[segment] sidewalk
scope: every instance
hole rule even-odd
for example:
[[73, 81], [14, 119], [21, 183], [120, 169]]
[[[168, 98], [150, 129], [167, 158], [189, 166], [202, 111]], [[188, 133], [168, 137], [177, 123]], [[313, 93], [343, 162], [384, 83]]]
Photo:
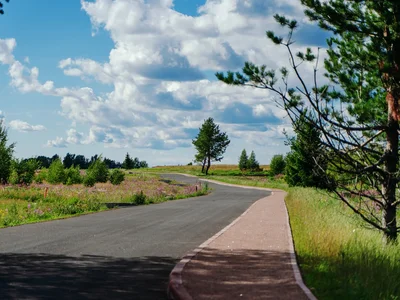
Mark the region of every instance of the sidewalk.
[[175, 268], [171, 273], [170, 280], [169, 295], [171, 299], [180, 300], [188, 300], [257, 299], [316, 299], [304, 284], [301, 278], [295, 259], [292, 241], [286, 208], [284, 201], [285, 192], [277, 190], [270, 196], [257, 201], [241, 216], [226, 228], [207, 241], [192, 253], [188, 254]]

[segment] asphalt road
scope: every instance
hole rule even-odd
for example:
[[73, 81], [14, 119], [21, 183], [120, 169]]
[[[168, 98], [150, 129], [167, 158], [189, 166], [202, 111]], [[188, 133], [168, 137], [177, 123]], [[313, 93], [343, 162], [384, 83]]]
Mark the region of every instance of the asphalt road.
[[[161, 204], [126, 208], [62, 220], [33, 224], [10, 228], [0, 229], [0, 299], [153, 299], [165, 299], [168, 276], [174, 266], [184, 254], [195, 248], [231, 222], [243, 212], [255, 201], [266, 196], [269, 192], [209, 184], [214, 190], [209, 196], [166, 202]], [[194, 182], [198, 179], [175, 175], [168, 175], [169, 178], [185, 182]]]

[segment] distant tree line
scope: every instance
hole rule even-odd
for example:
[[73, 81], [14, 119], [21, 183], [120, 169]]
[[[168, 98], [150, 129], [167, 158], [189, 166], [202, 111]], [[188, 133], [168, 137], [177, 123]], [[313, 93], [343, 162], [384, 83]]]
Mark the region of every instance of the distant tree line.
[[[52, 163], [57, 160], [61, 160], [65, 168], [69, 168], [73, 166], [82, 169], [88, 169], [91, 164], [98, 160], [100, 156], [96, 154], [96, 155], [90, 157], [90, 159], [85, 157], [84, 155], [78, 155], [70, 153], [67, 153], [63, 159], [58, 155], [56, 154], [51, 157], [43, 156], [38, 156], [34, 158], [24, 159], [21, 161], [29, 161], [33, 159], [38, 163], [40, 168], [49, 168]], [[133, 160], [127, 152], [127, 154], [123, 163], [110, 159], [105, 157], [103, 160], [104, 164], [110, 169], [116, 169], [121, 168], [128, 169], [147, 168], [148, 166], [147, 161], [141, 161], [136, 156]]]

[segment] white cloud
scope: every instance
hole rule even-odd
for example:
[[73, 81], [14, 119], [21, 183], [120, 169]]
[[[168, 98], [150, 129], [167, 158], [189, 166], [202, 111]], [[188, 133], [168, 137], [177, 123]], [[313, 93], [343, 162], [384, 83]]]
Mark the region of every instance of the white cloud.
[[60, 137], [56, 137], [56, 139], [52, 140], [48, 140], [46, 144], [47, 147], [64, 148], [66, 148], [68, 144], [65, 140], [65, 139]]
[[10, 65], [11, 84], [22, 92], [36, 92], [61, 98], [61, 113], [78, 127], [82, 124], [89, 128], [87, 132], [78, 132], [76, 128], [68, 130], [65, 136], [46, 142], [49, 147], [65, 147], [76, 144], [102, 143], [107, 147], [126, 147], [168, 149], [191, 146], [191, 141], [204, 119], [212, 116], [235, 138], [241, 139], [245, 143], [269, 145], [282, 138], [281, 129], [289, 127], [285, 112], [277, 108], [270, 93], [265, 90], [229, 86], [219, 82], [205, 79], [209, 73], [221, 70], [238, 69], [248, 60], [274, 68], [287, 64], [287, 55], [266, 39], [265, 34], [266, 29], [279, 29], [272, 17], [275, 12], [284, 12], [294, 16], [301, 16], [299, 6], [290, 0], [279, 3], [261, 0], [207, 0], [204, 6], [199, 8], [200, 15], [195, 17], [187, 16], [173, 10], [173, 0], [122, 0], [118, 1], [106, 0], [87, 1], [81, 0], [82, 8], [89, 16], [95, 30], [108, 30], [115, 45], [110, 51], [108, 62], [98, 62], [88, 58], [67, 58], [60, 61], [58, 67], [68, 76], [91, 78], [114, 87], [112, 92], [100, 95], [90, 87], [75, 88], [56, 87], [52, 81], [40, 82], [38, 68], [29, 68], [13, 58], [12, 51], [16, 45], [15, 40], [0, 40], [0, 62]]
[[10, 128], [17, 131], [23, 132], [42, 131], [46, 130], [46, 128], [42, 125], [32, 125], [24, 121], [18, 120], [13, 120], [9, 122], [9, 124]]
[[0, 39], [0, 63], [5, 64], [10, 64], [14, 61], [14, 57], [12, 53], [14, 49], [16, 46], [16, 40], [14, 39]]

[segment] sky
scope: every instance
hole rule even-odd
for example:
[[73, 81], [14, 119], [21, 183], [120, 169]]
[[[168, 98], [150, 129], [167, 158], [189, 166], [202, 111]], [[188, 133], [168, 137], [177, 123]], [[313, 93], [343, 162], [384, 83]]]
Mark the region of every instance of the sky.
[[237, 163], [242, 150], [254, 151], [260, 164], [268, 164], [274, 154], [284, 154], [290, 150], [285, 145], [283, 130], [291, 132], [291, 126], [285, 112], [276, 105], [274, 96], [265, 90], [228, 86], [215, 79], [215, 72], [240, 70], [246, 60], [275, 69], [287, 64], [288, 57], [285, 51], [269, 42], [265, 35], [265, 30], [281, 30], [272, 18], [275, 13], [282, 13], [301, 22], [297, 35], [295, 48], [324, 47], [326, 34], [305, 20], [302, 7], [297, 0], [85, 0], [53, 1], [12, 0], [4, 5], [5, 14], [0, 17], [0, 115], [8, 129], [9, 140], [16, 143], [16, 157], [51, 156], [55, 154], [63, 156], [68, 152], [88, 156], [99, 154], [122, 162], [126, 153], [147, 161], [151, 166], [186, 164], [194, 159], [195, 152], [192, 142], [204, 120], [211, 116], [232, 141], [221, 163]]

